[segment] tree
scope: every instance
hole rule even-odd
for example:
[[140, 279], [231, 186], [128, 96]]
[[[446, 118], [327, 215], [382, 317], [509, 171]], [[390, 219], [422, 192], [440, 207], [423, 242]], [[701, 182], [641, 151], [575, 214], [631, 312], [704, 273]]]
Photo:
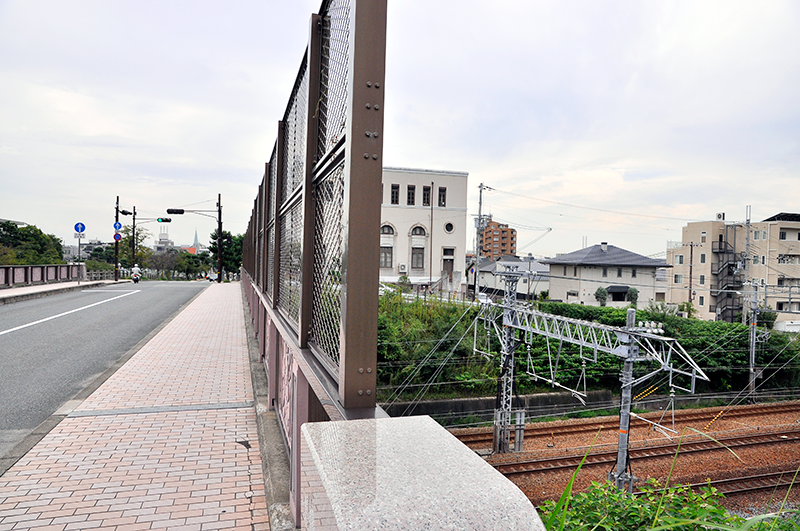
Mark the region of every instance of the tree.
[[179, 252], [175, 249], [168, 249], [164, 251], [152, 254], [149, 259], [149, 267], [156, 269], [158, 276], [160, 276], [164, 273], [169, 273], [168, 277], [172, 278], [172, 273], [176, 268], [177, 262], [178, 264]]
[[63, 263], [63, 254], [62, 241], [54, 235], [47, 235], [33, 225], [18, 227], [15, 223], [7, 222], [0, 223], [0, 263], [8, 265], [58, 264]]
[[208, 253], [202, 253], [199, 255], [193, 255], [183, 250], [178, 257], [176, 265], [176, 269], [185, 275], [187, 279], [191, 279], [196, 278], [198, 273], [202, 271], [206, 261], [209, 257]]
[[[222, 266], [224, 271], [231, 272], [237, 272], [241, 266], [242, 258], [242, 243], [245, 235], [232, 236], [230, 232], [222, 230], [222, 237], [223, 242], [222, 251]], [[218, 260], [217, 249], [217, 232], [215, 229], [210, 236], [211, 240], [209, 244], [209, 250], [213, 259], [213, 263], [217, 264]]]
[[144, 245], [146, 239], [153, 235], [145, 228], [137, 227], [136, 232], [136, 256], [132, 261], [131, 252], [132, 226], [126, 225], [121, 229], [122, 237], [120, 244], [120, 264], [124, 267], [129, 268], [136, 264], [142, 267], [147, 267], [149, 258], [153, 253], [152, 249]]
[[108, 245], [101, 247], [95, 247], [91, 252], [89, 258], [92, 260], [99, 262], [105, 262], [113, 265], [115, 258], [115, 251], [113, 246]]
[[635, 309], [637, 305], [639, 292], [635, 287], [630, 287], [626, 295], [626, 300], [630, 302]]
[[595, 299], [601, 304], [599, 305], [605, 307], [608, 297], [608, 292], [606, 288], [602, 287], [598, 287], [594, 294]]

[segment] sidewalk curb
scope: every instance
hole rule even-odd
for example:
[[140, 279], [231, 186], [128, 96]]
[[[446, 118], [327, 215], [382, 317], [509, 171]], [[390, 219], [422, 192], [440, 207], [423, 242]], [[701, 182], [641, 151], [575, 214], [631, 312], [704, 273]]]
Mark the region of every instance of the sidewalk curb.
[[[205, 287], [196, 294], [119, 358], [107, 369], [65, 403], [54, 413], [35, 428], [21, 441], [0, 457], [0, 477], [18, 461], [22, 458], [53, 429], [97, 389], [187, 307], [201, 294], [205, 291]], [[54, 292], [44, 292], [49, 294]]]
[[255, 409], [265, 491], [270, 523], [270, 531], [287, 531], [297, 529], [291, 517], [289, 501], [290, 491], [290, 470], [287, 452], [281, 434], [276, 411], [269, 409], [267, 375], [260, 354], [252, 323], [251, 316], [244, 291], [245, 287], [242, 282], [242, 300], [248, 348]]
[[[0, 305], [9, 304], [35, 299], [58, 294], [90, 288], [100, 287], [104, 286], [130, 282], [122, 281], [118, 282], [112, 281], [87, 281], [85, 284], [76, 286], [59, 287], [42, 291], [28, 293], [24, 294], [3, 296], [3, 290], [0, 290]], [[22, 287], [32, 287], [30, 286], [19, 286]]]

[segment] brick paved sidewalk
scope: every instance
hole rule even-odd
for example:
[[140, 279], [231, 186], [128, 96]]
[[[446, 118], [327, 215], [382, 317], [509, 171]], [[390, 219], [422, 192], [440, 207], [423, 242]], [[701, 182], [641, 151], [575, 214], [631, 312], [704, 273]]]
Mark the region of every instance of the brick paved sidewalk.
[[98, 389], [0, 478], [0, 531], [23, 529], [50, 530], [92, 529], [117, 531], [152, 529], [193, 530], [228, 529], [267, 530], [269, 526], [259, 449], [240, 287], [238, 283], [211, 285]]

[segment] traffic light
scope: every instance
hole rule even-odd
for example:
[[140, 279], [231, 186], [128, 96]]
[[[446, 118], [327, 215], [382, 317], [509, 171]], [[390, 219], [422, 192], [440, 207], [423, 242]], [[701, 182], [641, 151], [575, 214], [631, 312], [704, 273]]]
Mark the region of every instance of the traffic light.
[[169, 214], [173, 214], [180, 215], [184, 214], [184, 209], [167, 209], [167, 213]]
[[171, 218], [157, 218], [157, 221], [161, 223], [169, 223], [171, 222]]

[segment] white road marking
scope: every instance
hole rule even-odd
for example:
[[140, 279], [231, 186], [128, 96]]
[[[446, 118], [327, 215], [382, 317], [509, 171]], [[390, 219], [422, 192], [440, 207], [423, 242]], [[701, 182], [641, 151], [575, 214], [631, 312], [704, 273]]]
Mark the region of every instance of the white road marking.
[[140, 290], [134, 290], [115, 297], [98, 302], [82, 307], [78, 308], [59, 314], [22, 325], [6, 330], [0, 331], [0, 335], [2, 335], [15, 331], [39, 324], [83, 310], [121, 298], [142, 291]]

